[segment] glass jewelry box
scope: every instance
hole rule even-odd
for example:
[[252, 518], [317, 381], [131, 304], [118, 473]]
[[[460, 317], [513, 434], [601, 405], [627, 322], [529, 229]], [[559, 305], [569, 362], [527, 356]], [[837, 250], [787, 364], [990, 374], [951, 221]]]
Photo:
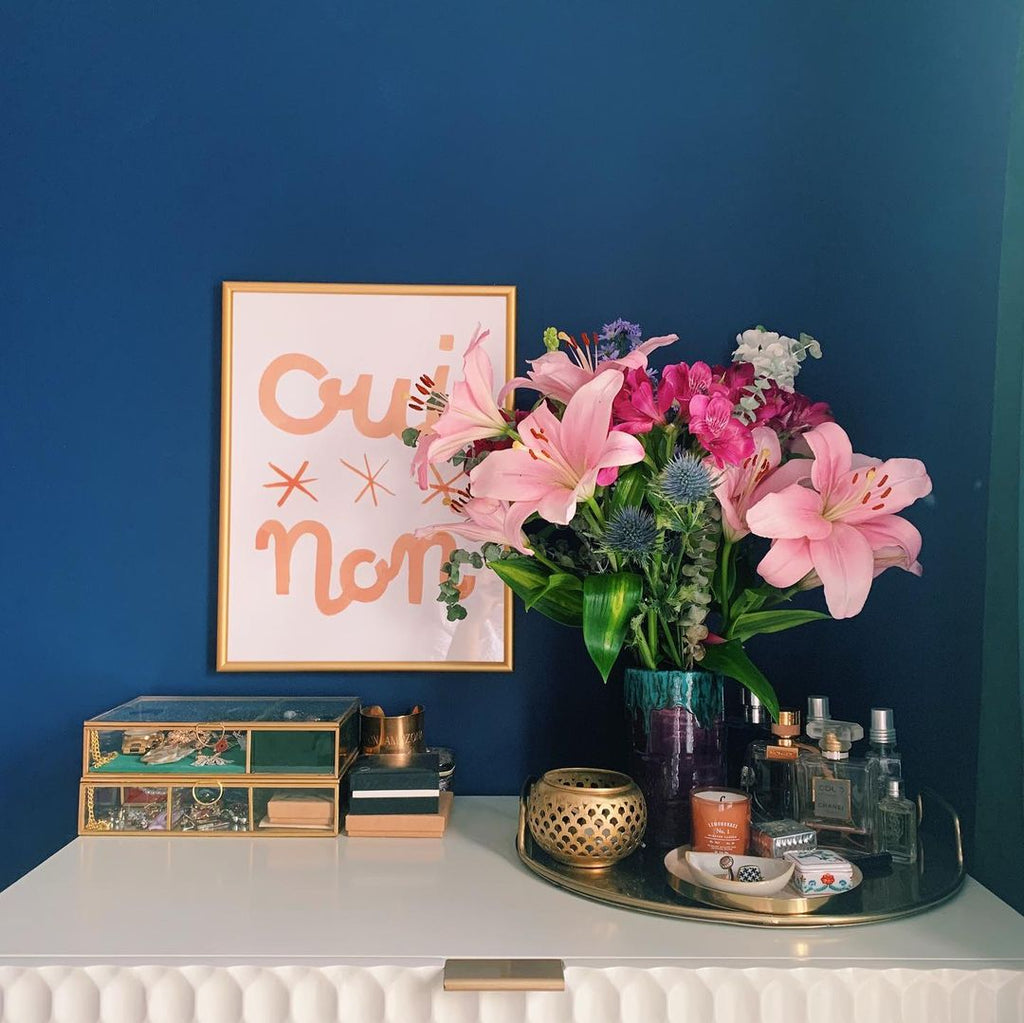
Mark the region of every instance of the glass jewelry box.
[[337, 836], [339, 832], [339, 784], [335, 781], [315, 785], [309, 782], [279, 781], [242, 784], [177, 778], [173, 784], [153, 784], [147, 780], [117, 783], [84, 780], [80, 786], [79, 835], [259, 835], [292, 837]]
[[158, 780], [161, 776], [264, 778], [340, 778], [359, 753], [359, 698], [347, 697], [139, 697], [84, 722], [83, 778], [109, 777]]

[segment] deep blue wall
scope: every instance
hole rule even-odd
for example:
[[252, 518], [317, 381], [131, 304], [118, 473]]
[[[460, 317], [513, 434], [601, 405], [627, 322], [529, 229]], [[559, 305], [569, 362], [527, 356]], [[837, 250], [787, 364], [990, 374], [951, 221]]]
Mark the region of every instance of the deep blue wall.
[[862, 617], [765, 642], [760, 653], [786, 700], [831, 691], [837, 710], [862, 719], [872, 701], [895, 705], [911, 780], [928, 779], [967, 809], [973, 792], [994, 313], [1007, 124], [1019, 3], [801, 3], [413, 3], [317, 2], [32, 3], [0, 5], [0, 226], [3, 432], [2, 697], [0, 720], [0, 886], [73, 836], [83, 718], [144, 692], [351, 692], [398, 707], [419, 699], [428, 706], [430, 738], [457, 747], [462, 792], [514, 792], [526, 773], [559, 763], [619, 756], [617, 693], [596, 681], [575, 634], [518, 613], [514, 675], [217, 676], [212, 670], [215, 609], [220, 281], [226, 279], [518, 284], [521, 356], [534, 354], [547, 323], [583, 330], [622, 314], [653, 333], [679, 331], [678, 357], [724, 358], [735, 330], [760, 322], [821, 337], [827, 356], [802, 378], [805, 390], [828, 399], [863, 451], [924, 457], [935, 480], [935, 503], [913, 515], [926, 535], [924, 579], [887, 574]]

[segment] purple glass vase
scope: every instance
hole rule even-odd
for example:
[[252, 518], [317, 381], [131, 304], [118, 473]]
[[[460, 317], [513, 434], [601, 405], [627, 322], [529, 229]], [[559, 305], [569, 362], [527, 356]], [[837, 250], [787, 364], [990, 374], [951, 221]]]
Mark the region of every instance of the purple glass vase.
[[706, 785], [725, 785], [726, 775], [723, 680], [721, 676], [701, 671], [653, 671], [631, 668], [625, 672], [624, 690], [625, 704], [631, 730], [631, 772], [644, 794], [648, 809], [647, 843], [662, 848], [673, 848], [690, 841], [690, 793], [693, 788]]

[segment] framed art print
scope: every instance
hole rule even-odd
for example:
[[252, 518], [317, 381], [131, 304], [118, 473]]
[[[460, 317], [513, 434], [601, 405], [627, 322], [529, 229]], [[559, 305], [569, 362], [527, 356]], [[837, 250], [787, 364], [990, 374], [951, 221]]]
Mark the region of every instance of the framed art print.
[[457, 519], [449, 502], [468, 481], [456, 466], [432, 470], [427, 491], [420, 490], [410, 472], [413, 451], [401, 439], [405, 428], [423, 426], [424, 415], [409, 408], [410, 396], [423, 373], [443, 392], [462, 374], [462, 354], [477, 329], [490, 331], [484, 343], [497, 380], [511, 378], [514, 366], [515, 288], [505, 287], [312, 284], [224, 282], [223, 291], [221, 502], [217, 670], [511, 670], [511, 594], [490, 570], [463, 571], [463, 603], [471, 614], [451, 623], [437, 597], [442, 565], [460, 541], [445, 531], [418, 537], [417, 530]]

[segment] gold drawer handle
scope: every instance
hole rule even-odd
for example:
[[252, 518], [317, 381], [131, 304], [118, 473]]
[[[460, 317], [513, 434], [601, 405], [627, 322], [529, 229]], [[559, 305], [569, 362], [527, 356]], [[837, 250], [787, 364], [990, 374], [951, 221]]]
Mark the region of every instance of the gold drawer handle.
[[445, 961], [443, 986], [445, 991], [565, 991], [564, 963], [557, 959], [449, 959]]

